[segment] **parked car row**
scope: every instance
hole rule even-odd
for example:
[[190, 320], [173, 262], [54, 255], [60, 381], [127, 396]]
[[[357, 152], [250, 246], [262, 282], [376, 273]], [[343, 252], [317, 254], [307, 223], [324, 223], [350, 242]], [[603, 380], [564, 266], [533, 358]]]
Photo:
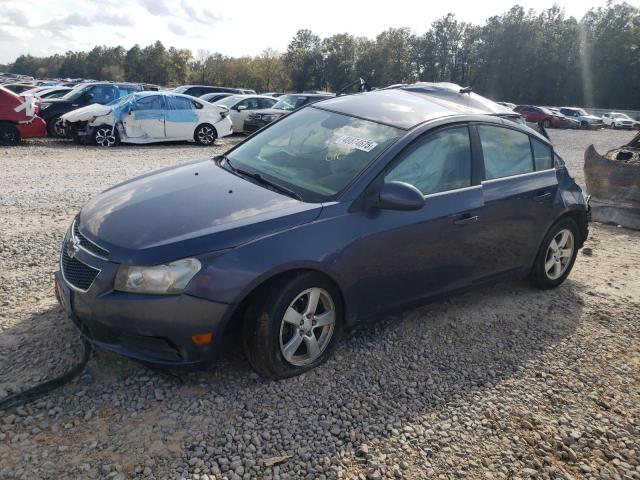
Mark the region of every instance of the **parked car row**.
[[581, 108], [575, 107], [549, 107], [530, 105], [518, 105], [508, 102], [496, 102], [519, 113], [524, 117], [527, 122], [540, 124], [546, 128], [579, 128], [586, 129], [607, 127], [618, 128], [636, 129], [640, 128], [640, 122], [632, 119], [627, 114], [616, 112], [609, 112], [604, 114], [600, 117], [590, 114]]

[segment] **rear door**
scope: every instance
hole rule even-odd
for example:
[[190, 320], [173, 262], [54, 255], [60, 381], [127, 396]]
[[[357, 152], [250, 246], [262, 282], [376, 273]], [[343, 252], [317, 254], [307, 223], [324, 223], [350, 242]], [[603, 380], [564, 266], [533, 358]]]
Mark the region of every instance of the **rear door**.
[[475, 281], [479, 281], [528, 267], [532, 262], [551, 213], [552, 203], [557, 191], [557, 179], [552, 164], [552, 150], [548, 145], [516, 129], [492, 124], [476, 126], [484, 164], [484, 179], [482, 183], [483, 208], [481, 225], [476, 239], [478, 248], [484, 254], [477, 258], [477, 273]]
[[138, 97], [123, 121], [125, 132], [129, 138], [145, 138], [162, 140], [166, 138], [165, 133], [165, 114], [166, 108], [163, 94]]
[[167, 139], [178, 140], [188, 140], [193, 139], [194, 132], [198, 123], [199, 117], [195, 102], [187, 97], [168, 95], [164, 97], [167, 105], [165, 114], [165, 130]]

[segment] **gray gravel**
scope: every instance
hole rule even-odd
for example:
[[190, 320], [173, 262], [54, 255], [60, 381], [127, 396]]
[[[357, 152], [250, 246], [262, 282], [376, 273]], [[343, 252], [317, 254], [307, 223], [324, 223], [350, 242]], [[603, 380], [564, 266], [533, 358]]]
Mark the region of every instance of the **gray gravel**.
[[[328, 364], [300, 377], [275, 383], [254, 375], [234, 341], [230, 343], [219, 364], [207, 372], [180, 374], [182, 381], [109, 353], [95, 352], [84, 374], [76, 381], [30, 405], [0, 413], [0, 478], [157, 478], [244, 478], [461, 478], [640, 479], [640, 232], [593, 224], [592, 235], [567, 282], [555, 291], [541, 292], [522, 282], [504, 283], [386, 318], [345, 338]], [[232, 138], [211, 149], [187, 145], [124, 147], [106, 151], [49, 140], [33, 140], [23, 146], [0, 151], [0, 397], [56, 375], [76, 362], [81, 350], [78, 336], [55, 302], [51, 285], [60, 239], [78, 208], [95, 193], [117, 182], [146, 171], [223, 150], [237, 139]], [[574, 173], [579, 173], [583, 149], [591, 142], [602, 152], [627, 141], [630, 132], [551, 131], [555, 143]]]

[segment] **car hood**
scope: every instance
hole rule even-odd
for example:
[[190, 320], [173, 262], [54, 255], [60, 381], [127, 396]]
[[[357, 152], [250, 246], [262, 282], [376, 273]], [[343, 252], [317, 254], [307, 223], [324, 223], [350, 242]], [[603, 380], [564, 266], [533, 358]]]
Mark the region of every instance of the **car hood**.
[[601, 120], [601, 118], [593, 115], [581, 115], [580, 117], [581, 119], [592, 120]]
[[276, 232], [312, 221], [319, 215], [323, 205], [303, 202], [262, 187], [223, 169], [210, 158], [149, 173], [109, 189], [91, 200], [82, 208], [79, 219], [79, 231], [89, 239], [109, 251], [109, 260], [120, 263], [150, 265], [195, 255], [231, 248]]
[[96, 103], [79, 108], [67, 113], [62, 116], [63, 119], [70, 122], [85, 121], [92, 120], [97, 117], [106, 115], [113, 111], [111, 107], [99, 104]]

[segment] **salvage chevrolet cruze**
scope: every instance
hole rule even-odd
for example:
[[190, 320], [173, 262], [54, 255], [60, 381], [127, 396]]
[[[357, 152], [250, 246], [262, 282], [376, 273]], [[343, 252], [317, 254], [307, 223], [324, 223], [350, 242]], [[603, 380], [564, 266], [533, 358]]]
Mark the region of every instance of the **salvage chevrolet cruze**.
[[87, 203], [73, 221], [63, 241], [56, 281], [56, 296], [82, 332], [94, 345], [152, 364], [200, 367], [211, 364], [229, 328], [241, 326], [245, 352], [253, 368], [269, 378], [285, 378], [318, 366], [330, 355], [343, 331], [357, 324], [404, 307], [509, 276], [527, 276], [541, 289], [555, 288], [565, 280], [588, 233], [588, 202], [547, 139], [527, 127], [510, 120], [515, 113], [455, 85], [422, 83], [333, 98], [302, 109], [271, 124], [222, 155], [153, 172], [111, 188]]

